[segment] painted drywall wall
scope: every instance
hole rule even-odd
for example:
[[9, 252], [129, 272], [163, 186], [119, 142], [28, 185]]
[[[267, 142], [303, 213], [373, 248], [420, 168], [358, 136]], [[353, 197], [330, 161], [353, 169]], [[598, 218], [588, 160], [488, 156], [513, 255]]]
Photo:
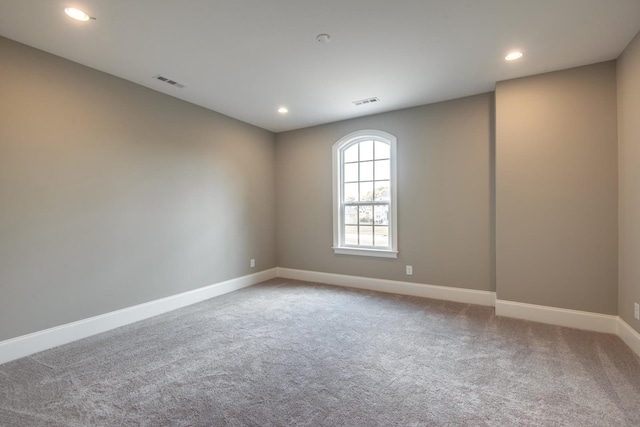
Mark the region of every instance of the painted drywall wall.
[[619, 183], [619, 275], [618, 314], [628, 324], [640, 333], [640, 322], [633, 317], [633, 302], [640, 304], [640, 140], [640, 33], [625, 50], [617, 62], [618, 141]]
[[[491, 147], [493, 94], [484, 94], [445, 102], [354, 119], [322, 126], [276, 134], [277, 240], [277, 264], [281, 267], [491, 291], [494, 287], [492, 281], [493, 251], [490, 182], [490, 153]], [[346, 134], [363, 129], [374, 129], [387, 132], [397, 137], [398, 175], [398, 239], [399, 255], [397, 259], [385, 259], [333, 254], [332, 246], [332, 145]], [[413, 276], [405, 275], [405, 265], [413, 265]]]
[[[258, 271], [275, 267], [274, 242], [274, 135], [269, 132], [0, 37], [0, 261], [0, 340], [6, 339], [216, 283]], [[249, 258], [256, 258], [256, 268], [249, 269]]]
[[496, 92], [496, 290], [498, 299], [607, 314], [617, 314], [617, 136], [616, 113], [616, 69], [614, 61], [497, 83]]

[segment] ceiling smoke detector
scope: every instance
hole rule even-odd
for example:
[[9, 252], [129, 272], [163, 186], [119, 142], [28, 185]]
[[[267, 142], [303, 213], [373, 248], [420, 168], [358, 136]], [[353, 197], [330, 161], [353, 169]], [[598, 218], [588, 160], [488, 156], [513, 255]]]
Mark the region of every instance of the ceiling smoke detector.
[[326, 34], [319, 34], [316, 38], [317, 41], [321, 43], [329, 43], [331, 38], [330, 35]]

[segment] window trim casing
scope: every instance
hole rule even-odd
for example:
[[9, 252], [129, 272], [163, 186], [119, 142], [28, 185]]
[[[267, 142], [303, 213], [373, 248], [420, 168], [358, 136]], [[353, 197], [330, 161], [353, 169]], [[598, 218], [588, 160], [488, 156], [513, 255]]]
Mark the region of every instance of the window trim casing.
[[[398, 235], [397, 230], [398, 219], [397, 214], [397, 140], [395, 136], [383, 131], [370, 129], [357, 131], [350, 133], [334, 143], [332, 151], [333, 199], [333, 244], [332, 248], [335, 254], [390, 258], [398, 258], [398, 250], [397, 239]], [[390, 152], [390, 190], [391, 194], [389, 208], [389, 215], [390, 249], [361, 248], [343, 245], [342, 231], [343, 227], [342, 202], [342, 149], [354, 143], [370, 139], [379, 140], [389, 144]]]

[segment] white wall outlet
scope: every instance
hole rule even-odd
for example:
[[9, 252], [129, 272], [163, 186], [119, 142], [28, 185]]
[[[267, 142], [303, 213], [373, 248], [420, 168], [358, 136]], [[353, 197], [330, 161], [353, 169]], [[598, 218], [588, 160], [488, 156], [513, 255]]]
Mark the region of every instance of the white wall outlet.
[[255, 267], [255, 259], [251, 259], [250, 262], [250, 267], [253, 268]]
[[635, 319], [640, 320], [640, 304], [636, 303], [634, 303], [634, 315]]
[[411, 265], [406, 265], [406, 275], [412, 275], [413, 273], [413, 269]]

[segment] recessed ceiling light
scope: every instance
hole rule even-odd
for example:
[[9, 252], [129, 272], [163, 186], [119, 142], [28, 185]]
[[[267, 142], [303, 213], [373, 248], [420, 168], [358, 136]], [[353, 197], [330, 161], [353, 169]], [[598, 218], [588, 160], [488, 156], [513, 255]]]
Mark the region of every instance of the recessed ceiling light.
[[524, 54], [520, 51], [514, 51], [505, 56], [505, 60], [510, 61], [516, 60], [521, 58], [523, 55]]
[[284, 114], [288, 113], [288, 109], [285, 107], [281, 107], [277, 109], [278, 113]]
[[74, 8], [65, 8], [64, 11], [71, 18], [76, 20], [85, 22], [90, 20], [91, 18], [88, 14], [81, 10]]

